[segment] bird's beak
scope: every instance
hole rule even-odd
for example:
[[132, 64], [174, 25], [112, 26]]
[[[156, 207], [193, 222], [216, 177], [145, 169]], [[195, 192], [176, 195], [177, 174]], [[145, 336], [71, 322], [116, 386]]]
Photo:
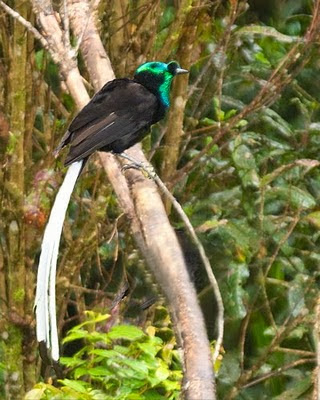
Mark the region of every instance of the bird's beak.
[[177, 68], [175, 72], [177, 74], [175, 75], [181, 74], [185, 74], [189, 73], [189, 71], [185, 69], [179, 68]]

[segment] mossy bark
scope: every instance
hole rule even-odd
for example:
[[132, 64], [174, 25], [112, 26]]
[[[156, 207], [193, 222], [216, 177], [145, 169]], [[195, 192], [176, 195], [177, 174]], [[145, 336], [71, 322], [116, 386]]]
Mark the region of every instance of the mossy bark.
[[[10, 399], [21, 399], [26, 391], [35, 384], [35, 368], [31, 350], [32, 336], [30, 327], [32, 300], [32, 289], [33, 273], [31, 269], [27, 267], [25, 259], [26, 239], [26, 233], [24, 217], [25, 181], [25, 157], [24, 148], [25, 126], [27, 107], [26, 101], [27, 81], [27, 54], [28, 42], [26, 29], [16, 20], [12, 21], [8, 25], [11, 29], [11, 43], [9, 55], [8, 79], [10, 83], [6, 98], [8, 109], [10, 128], [9, 144], [7, 148], [5, 173], [6, 177], [5, 187], [11, 189], [4, 192], [5, 195], [2, 200], [3, 237], [2, 246], [1, 284], [3, 300], [0, 304], [0, 312], [5, 318], [1, 318], [0, 329], [1, 338], [0, 347], [1, 358], [5, 363], [6, 372], [5, 377], [5, 398]], [[23, 18], [28, 18], [29, 5], [25, 2], [16, 2], [15, 9]]]
[[[174, 101], [170, 108], [168, 118], [168, 126], [165, 137], [164, 143], [163, 160], [161, 168], [161, 176], [164, 182], [170, 182], [170, 179], [176, 171], [180, 153], [180, 148], [183, 132], [184, 112], [187, 99], [188, 83], [187, 85], [188, 76], [184, 75], [175, 80], [172, 92], [172, 97]], [[182, 68], [189, 69], [192, 63], [193, 59], [192, 49], [196, 40], [197, 26], [194, 22], [198, 17], [197, 7], [188, 14], [186, 14], [186, 19], [182, 30], [183, 32], [178, 51], [177, 58], [180, 62]], [[170, 213], [171, 207], [171, 203], [168, 199], [164, 199], [167, 212]], [[197, 5], [196, 1], [193, 5]]]

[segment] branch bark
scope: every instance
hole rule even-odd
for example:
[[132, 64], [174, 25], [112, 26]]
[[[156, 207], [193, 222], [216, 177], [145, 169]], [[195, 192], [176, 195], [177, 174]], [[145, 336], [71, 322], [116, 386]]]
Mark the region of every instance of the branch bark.
[[[164, 138], [164, 144], [163, 161], [161, 167], [161, 178], [166, 182], [170, 181], [170, 178], [175, 174], [179, 158], [180, 152], [181, 139], [183, 134], [183, 126], [185, 106], [188, 99], [188, 92], [187, 88], [188, 76], [186, 75], [174, 82], [173, 93], [174, 101], [168, 113], [168, 126], [166, 134]], [[189, 69], [192, 63], [193, 58], [192, 49], [193, 43], [196, 39], [197, 25], [193, 23], [198, 17], [199, 13], [197, 7], [188, 14], [184, 25], [182, 29], [183, 33], [182, 39], [178, 51], [178, 58], [183, 68]], [[170, 202], [166, 202], [166, 208], [169, 213], [170, 211]], [[198, 2], [194, 2], [194, 6], [198, 5]]]
[[[28, 81], [26, 73], [28, 57], [27, 53], [28, 45], [28, 38], [26, 29], [18, 20], [14, 20], [12, 27], [12, 51], [9, 55], [10, 59], [9, 69], [10, 93], [6, 99], [9, 106], [11, 140], [15, 147], [8, 158], [8, 177], [7, 186], [12, 189], [12, 193], [4, 191], [3, 208], [11, 211], [6, 221], [7, 225], [2, 240], [6, 247], [6, 261], [1, 272], [5, 274], [5, 283], [1, 296], [0, 314], [8, 317], [1, 318], [0, 327], [1, 338], [5, 338], [2, 343], [1, 351], [6, 362], [6, 370], [4, 386], [7, 398], [20, 398], [26, 389], [34, 385], [35, 381], [35, 371], [29, 357], [35, 349], [34, 342], [32, 345], [32, 337], [16, 319], [12, 319], [9, 317], [16, 314], [20, 318], [30, 318], [30, 293], [28, 283], [33, 283], [33, 274], [26, 262], [26, 225], [24, 219], [25, 175], [25, 161], [24, 150], [26, 125], [25, 112], [27, 98], [26, 94]], [[21, 3], [16, 6], [17, 13], [21, 18], [26, 17], [31, 7], [28, 3]], [[28, 357], [24, 357], [24, 351], [28, 347]], [[2, 213], [1, 219], [6, 214]]]
[[[121, 172], [118, 162], [115, 157], [110, 154], [101, 153], [100, 157], [109, 179], [118, 197], [119, 202], [130, 221], [132, 232], [136, 242], [157, 279], [168, 301], [172, 314], [177, 338], [183, 350], [184, 376], [184, 390], [186, 399], [215, 399], [213, 367], [210, 350], [202, 315], [193, 285], [190, 281], [185, 264], [184, 257], [175, 234], [170, 224], [155, 183], [145, 178], [138, 172], [131, 170], [126, 173], [127, 180]], [[114, 77], [109, 59], [103, 48], [95, 23], [92, 11], [88, 2], [84, 0], [68, 0], [70, 23], [76, 37], [81, 38], [80, 47], [90, 76], [94, 86], [97, 90], [107, 81]], [[79, 108], [84, 106], [89, 99], [71, 51], [64, 46], [63, 33], [54, 15], [49, 1], [32, 0], [43, 31], [50, 45], [50, 49], [55, 48], [55, 59], [60, 58], [59, 64], [67, 85]], [[146, 162], [145, 158], [140, 145], [136, 145], [127, 152], [136, 159]]]

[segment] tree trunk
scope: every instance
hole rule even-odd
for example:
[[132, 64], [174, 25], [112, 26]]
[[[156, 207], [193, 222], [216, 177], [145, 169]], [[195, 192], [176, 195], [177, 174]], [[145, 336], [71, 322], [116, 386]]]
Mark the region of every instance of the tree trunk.
[[[36, 383], [36, 370], [31, 362], [35, 359], [31, 356], [35, 351], [35, 344], [27, 334], [31, 331], [25, 329], [27, 319], [30, 323], [30, 316], [33, 293], [33, 274], [31, 269], [26, 268], [25, 257], [25, 229], [24, 216], [25, 178], [24, 174], [25, 164], [24, 145], [25, 123], [27, 80], [26, 76], [28, 43], [26, 29], [15, 19], [12, 26], [12, 40], [9, 71], [10, 95], [8, 99], [10, 119], [10, 132], [8, 156], [6, 189], [3, 209], [10, 215], [5, 231], [5, 244], [1, 272], [5, 280], [1, 279], [3, 290], [1, 294], [5, 300], [0, 303], [1, 313], [7, 314], [7, 319], [2, 321], [0, 328], [2, 336], [2, 342], [6, 371], [6, 398], [11, 399], [21, 398], [25, 391], [31, 388]], [[30, 8], [28, 3], [18, 2], [16, 9], [19, 14], [26, 18]]]

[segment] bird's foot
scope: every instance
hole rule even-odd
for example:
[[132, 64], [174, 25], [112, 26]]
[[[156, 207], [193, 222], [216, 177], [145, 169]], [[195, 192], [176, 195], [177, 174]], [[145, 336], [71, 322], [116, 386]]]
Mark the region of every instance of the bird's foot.
[[124, 153], [117, 154], [125, 159], [130, 161], [130, 164], [125, 164], [120, 170], [125, 171], [129, 169], [135, 169], [141, 171], [144, 175], [146, 177], [150, 179], [154, 179], [156, 175], [155, 171], [152, 165], [141, 162], [136, 160], [130, 156], [125, 153]]
[[135, 169], [141, 171], [145, 177], [153, 180], [156, 174], [153, 167], [149, 165], [147, 165], [143, 163], [137, 163], [139, 164], [133, 163], [129, 163], [131, 164], [126, 164], [120, 169], [123, 171], [125, 171], [131, 169]]

